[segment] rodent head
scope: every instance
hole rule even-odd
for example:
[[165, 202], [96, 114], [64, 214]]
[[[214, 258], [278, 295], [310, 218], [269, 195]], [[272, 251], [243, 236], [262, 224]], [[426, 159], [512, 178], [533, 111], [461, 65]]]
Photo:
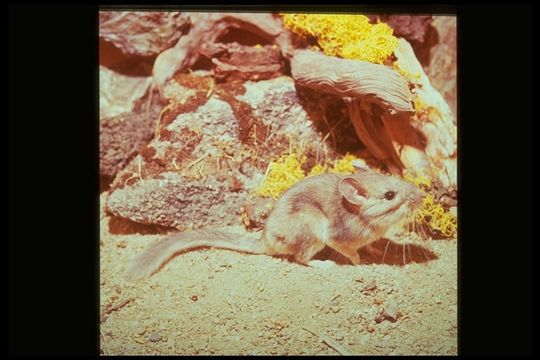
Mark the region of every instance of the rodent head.
[[354, 207], [358, 207], [358, 214], [372, 225], [383, 227], [387, 227], [401, 221], [408, 221], [415, 211], [420, 205], [424, 195], [422, 191], [414, 185], [410, 183], [395, 177], [383, 175], [361, 167], [357, 173], [349, 176], [344, 176], [340, 181], [338, 187], [346, 202]]

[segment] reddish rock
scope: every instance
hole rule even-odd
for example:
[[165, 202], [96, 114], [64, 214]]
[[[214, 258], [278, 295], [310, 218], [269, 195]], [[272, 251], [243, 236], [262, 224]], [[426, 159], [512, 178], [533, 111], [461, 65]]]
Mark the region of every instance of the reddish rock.
[[321, 146], [321, 138], [297, 98], [293, 79], [286, 77], [242, 84], [215, 84], [210, 92], [204, 86], [206, 80], [189, 75], [184, 75], [173, 78], [183, 84], [176, 83], [170, 91], [166, 89], [165, 94], [173, 94], [176, 100], [164, 111], [158, 138], [153, 139], [114, 180], [107, 202], [107, 210], [114, 215], [144, 224], [153, 224], [178, 228], [242, 224], [243, 207], [249, 194], [261, 184], [269, 161], [274, 159], [289, 148], [287, 135], [293, 135], [295, 143], [304, 143], [313, 147]]
[[455, 120], [457, 116], [457, 56], [456, 33], [456, 16], [434, 16], [433, 25], [436, 29], [438, 41], [435, 46], [430, 49], [430, 62], [426, 72], [432, 84], [441, 94], [450, 106], [451, 110], [454, 115]]
[[122, 51], [125, 55], [148, 56], [156, 55], [169, 48], [175, 45], [179, 38], [181, 37], [183, 28], [189, 24], [189, 18], [185, 15], [179, 12], [141, 12], [119, 11], [99, 11], [99, 33], [100, 37], [109, 42]]
[[422, 43], [424, 42], [432, 20], [432, 16], [408, 15], [381, 15], [379, 16], [370, 16], [371, 20], [375, 21], [378, 19], [387, 24], [394, 30], [394, 35], [398, 37], [403, 37], [410, 42], [416, 41]]
[[103, 119], [100, 123], [100, 175], [102, 179], [103, 186], [110, 182], [136, 155], [141, 147], [147, 143], [152, 138], [154, 125], [157, 115], [155, 112], [145, 113], [128, 112], [113, 117]]
[[281, 52], [277, 46], [244, 46], [235, 42], [226, 44], [218, 43], [209, 43], [202, 46], [199, 53], [210, 59], [214, 65], [213, 71], [216, 79], [221, 80], [228, 78], [234, 78], [244, 80], [261, 80], [273, 78], [283, 75], [284, 71], [284, 65], [281, 56]]

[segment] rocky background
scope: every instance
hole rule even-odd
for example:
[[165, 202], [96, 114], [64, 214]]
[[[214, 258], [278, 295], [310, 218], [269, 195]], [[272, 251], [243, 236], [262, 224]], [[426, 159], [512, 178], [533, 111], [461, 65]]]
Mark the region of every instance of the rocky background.
[[[283, 59], [277, 46], [269, 44], [265, 38], [244, 32], [229, 30], [215, 43], [206, 43], [201, 46], [199, 60], [187, 71], [179, 73], [167, 82], [160, 96], [152, 81], [152, 67], [157, 55], [175, 44], [190, 25], [190, 16], [173, 12], [101, 12], [100, 17], [100, 160], [101, 189], [110, 191], [106, 207], [111, 214], [143, 224], [168, 226], [177, 228], [215, 224], [235, 225], [249, 193], [259, 185], [269, 162], [287, 149], [291, 141], [301, 146], [313, 163], [314, 154], [334, 157], [338, 154], [361, 151], [363, 147], [347, 117], [345, 106], [340, 98], [315, 92], [297, 85], [290, 76], [287, 62]], [[409, 40], [431, 81], [441, 91], [455, 112], [455, 19], [440, 17], [385, 16], [379, 18], [394, 27], [395, 34]], [[196, 222], [193, 215], [201, 208], [205, 210]]]

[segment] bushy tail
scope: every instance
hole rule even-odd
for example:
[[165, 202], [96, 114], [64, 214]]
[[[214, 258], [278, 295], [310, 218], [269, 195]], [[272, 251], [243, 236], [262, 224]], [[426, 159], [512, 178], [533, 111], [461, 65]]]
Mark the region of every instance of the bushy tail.
[[151, 275], [170, 259], [172, 256], [181, 251], [203, 246], [228, 249], [255, 254], [260, 254], [264, 253], [260, 240], [249, 233], [237, 233], [229, 231], [217, 230], [195, 230], [192, 231], [176, 233], [159, 240], [151, 245], [138, 256], [130, 261], [126, 269], [126, 277], [131, 280]]

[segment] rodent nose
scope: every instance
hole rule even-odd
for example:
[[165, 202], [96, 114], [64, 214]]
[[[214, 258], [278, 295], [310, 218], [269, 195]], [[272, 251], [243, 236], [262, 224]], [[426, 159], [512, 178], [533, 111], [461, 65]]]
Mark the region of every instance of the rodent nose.
[[409, 199], [412, 205], [415, 206], [419, 206], [426, 195], [426, 193], [421, 189], [415, 186], [412, 186], [412, 190], [410, 194]]

